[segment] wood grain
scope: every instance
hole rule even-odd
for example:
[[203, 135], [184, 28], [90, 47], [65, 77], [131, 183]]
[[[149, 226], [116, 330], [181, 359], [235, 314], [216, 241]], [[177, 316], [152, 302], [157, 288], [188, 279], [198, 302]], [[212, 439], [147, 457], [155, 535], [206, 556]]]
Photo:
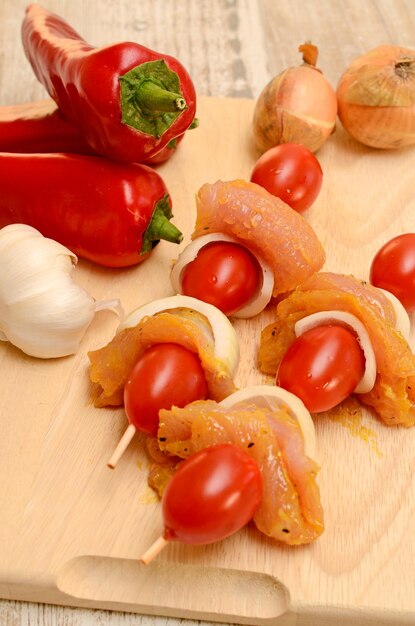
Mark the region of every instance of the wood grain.
[[[104, 0], [91, 1], [49, 0], [47, 6], [65, 17], [87, 40], [96, 45], [124, 39], [132, 39], [154, 48], [178, 56], [191, 73], [200, 95], [255, 98], [269, 79], [287, 66], [298, 63], [297, 45], [308, 38], [320, 47], [320, 66], [334, 86], [347, 63], [355, 56], [376, 45], [387, 42], [412, 46], [415, 29], [415, 7], [411, 1], [392, 1], [322, 0], [306, 3], [294, 0], [289, 3], [278, 0], [142, 0], [138, 3]], [[309, 577], [313, 564], [306, 558], [294, 564], [282, 556], [289, 575], [299, 574], [300, 592], [312, 599], [320, 594], [328, 601], [335, 596], [340, 605], [350, 591], [363, 602], [375, 602], [378, 583], [383, 585], [385, 600], [398, 611], [405, 607], [407, 583], [413, 589], [415, 580], [411, 574], [414, 560], [413, 543], [403, 553], [399, 546], [406, 544], [413, 513], [413, 442], [402, 435], [391, 436], [391, 441], [381, 448], [382, 457], [367, 453], [368, 445], [337, 423], [328, 422], [321, 426], [327, 439], [349, 436], [348, 445], [354, 452], [336, 472], [337, 482], [326, 488], [325, 496], [331, 502], [329, 539], [334, 541], [335, 550], [328, 559], [323, 547], [317, 547], [315, 557], [325, 575], [317, 578]], [[339, 130], [335, 139], [321, 155], [327, 173], [322, 194], [309, 216], [329, 251], [330, 269], [359, 271], [363, 278], [367, 276], [367, 260], [383, 238], [413, 226], [412, 159], [398, 160], [394, 155], [378, 154], [360, 149]], [[11, 104], [45, 97], [44, 89], [35, 81], [21, 48], [19, 29], [26, 1], [4, 0], [0, 4], [0, 103]], [[35, 624], [40, 626], [133, 625], [144, 624], [177, 626], [179, 620], [162, 617], [142, 617], [125, 613], [54, 607], [45, 605], [5, 601], [0, 604], [0, 622], [11, 626]], [[215, 148], [215, 172], [224, 177], [231, 174], [230, 160], [238, 151], [227, 155], [228, 146], [218, 139]], [[336, 620], [336, 624], [351, 623], [360, 617], [345, 610], [341, 613], [326, 611], [326, 621]], [[182, 169], [184, 196], [191, 198], [203, 174], [202, 164], [192, 184]], [[36, 446], [36, 435], [23, 426], [18, 440], [19, 450]], [[321, 618], [309, 607], [304, 607], [297, 623], [322, 625]], [[388, 623], [413, 624], [412, 617], [403, 612], [390, 614]], [[236, 107], [224, 113], [224, 121], [246, 123], [246, 113], [238, 115]], [[325, 449], [326, 468], [338, 467], [337, 448]], [[357, 491], [349, 479], [349, 465], [356, 468], [363, 481]], [[384, 429], [370, 421], [368, 425], [374, 433], [374, 442], [384, 439]], [[17, 493], [10, 488], [7, 492], [7, 506], [16, 506]], [[243, 164], [238, 162], [239, 175], [247, 175], [251, 154]], [[53, 404], [51, 399], [40, 409], [45, 421]], [[95, 276], [86, 270], [83, 279], [88, 286], [95, 284]], [[393, 493], [391, 508], [380, 506], [386, 494]], [[393, 571], [404, 572], [405, 585], [398, 584]], [[253, 383], [255, 375], [242, 369], [241, 377]], [[382, 177], [370, 175], [373, 158]], [[180, 217], [182, 227], [188, 234], [192, 222]], [[97, 324], [96, 329], [110, 331], [106, 320]], [[2, 528], [0, 546], [7, 542], [7, 529]], [[371, 472], [365, 474], [364, 457], [370, 460]], [[158, 297], [165, 287], [160, 282], [154, 295]], [[247, 354], [251, 347], [244, 340], [242, 348]], [[268, 565], [273, 553], [262, 554]], [[8, 447], [7, 432], [0, 445]], [[341, 167], [329, 168], [334, 158]], [[100, 276], [102, 286], [106, 277], [103, 271]], [[364, 193], [355, 192], [364, 183]], [[322, 484], [328, 472], [322, 469]]]
[[[321, 417], [316, 422], [321, 470], [319, 479], [326, 518], [326, 533], [311, 546], [288, 550], [248, 527], [226, 541], [197, 549], [173, 543], [144, 571], [135, 560], [162, 532], [159, 507], [146, 485], [147, 462], [142, 439], [138, 436], [113, 473], [106, 468], [106, 461], [126, 425], [122, 410], [95, 410], [88, 380], [87, 350], [102, 346], [112, 337], [117, 321], [105, 313], [95, 319], [74, 358], [44, 362], [26, 357], [9, 345], [0, 352], [0, 368], [7, 373], [0, 382], [0, 392], [5, 404], [0, 475], [9, 476], [0, 489], [0, 543], [3, 547], [1, 595], [25, 599], [146, 612], [172, 616], [234, 621], [260, 625], [279, 618], [283, 625], [312, 623], [313, 614], [321, 626], [329, 624], [330, 610], [346, 623], [369, 623], [373, 614], [380, 624], [387, 624], [396, 612], [402, 625], [414, 619], [415, 541], [411, 528], [415, 498], [414, 430], [386, 428], [369, 413], [346, 424]], [[395, 232], [415, 228], [414, 210], [410, 187], [415, 155], [413, 149], [394, 156], [360, 147], [339, 131], [318, 153], [325, 175], [325, 186], [307, 216], [326, 249], [326, 269], [349, 272], [365, 279], [374, 250]], [[207, 181], [247, 177], [255, 159], [250, 130], [254, 100], [199, 98], [199, 114], [204, 123], [188, 138], [174, 158], [160, 169], [174, 200], [176, 221], [188, 242], [195, 216], [194, 191]], [[99, 300], [118, 296], [127, 312], [143, 303], [172, 293], [167, 278], [175, 248], [161, 244], [145, 264], [128, 270], [108, 270], [80, 261], [75, 279]], [[233, 321], [241, 342], [241, 361], [236, 381], [240, 387], [264, 381], [255, 366], [260, 329], [273, 317], [270, 310], [253, 319]], [[224, 153], [220, 148], [227, 128], [229, 136]], [[18, 395], [22, 378], [29, 393]], [[366, 211], [368, 202], [375, 203], [378, 211]], [[396, 583], [400, 570], [406, 574]]]

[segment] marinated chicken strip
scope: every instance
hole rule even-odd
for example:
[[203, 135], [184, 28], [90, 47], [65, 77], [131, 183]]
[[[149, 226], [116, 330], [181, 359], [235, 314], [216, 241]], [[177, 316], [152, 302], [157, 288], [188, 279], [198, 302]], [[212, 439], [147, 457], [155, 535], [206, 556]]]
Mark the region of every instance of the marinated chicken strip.
[[371, 392], [356, 395], [362, 403], [372, 407], [386, 424], [410, 426], [415, 425], [415, 357], [407, 341], [395, 327], [396, 317], [394, 307], [384, 293], [371, 285], [352, 276], [330, 273], [319, 273], [307, 280], [292, 293], [278, 304], [276, 311], [276, 321], [262, 330], [259, 352], [259, 366], [262, 372], [269, 374], [275, 374], [284, 355], [295, 338], [294, 326], [298, 320], [319, 311], [343, 311], [351, 313], [363, 323], [370, 338], [375, 353], [377, 374], [375, 384]]
[[[279, 541], [292, 545], [310, 543], [324, 531], [323, 513], [316, 477], [318, 470], [317, 464], [305, 455], [303, 435], [298, 423], [284, 406], [275, 411], [257, 406], [248, 402], [226, 408], [209, 400], [194, 402], [181, 409], [174, 407], [170, 410], [161, 410], [158, 440], [161, 451], [183, 459], [204, 448], [218, 443], [232, 443], [243, 448], [258, 464], [263, 478], [263, 496], [261, 505], [253, 520], [261, 532]], [[158, 473], [153, 470], [153, 476], [157, 476], [159, 489], [162, 470]]]
[[219, 401], [236, 390], [228, 365], [215, 356], [214, 351], [215, 342], [207, 319], [197, 311], [182, 308], [159, 313], [155, 315], [144, 317], [136, 326], [127, 328], [116, 334], [109, 344], [88, 354], [91, 363], [90, 372], [90, 379], [99, 386], [99, 393], [95, 403], [97, 407], [122, 405], [124, 386], [133, 367], [142, 354], [152, 345], [163, 343], [176, 343], [199, 355], [205, 374], [211, 398]]
[[197, 210], [197, 219], [192, 239], [211, 233], [220, 233], [234, 236], [265, 260], [274, 272], [274, 296], [291, 291], [323, 266], [325, 259], [324, 250], [315, 232], [306, 219], [282, 201], [257, 184], [241, 180], [225, 182], [219, 181], [213, 184], [204, 184], [196, 196]]

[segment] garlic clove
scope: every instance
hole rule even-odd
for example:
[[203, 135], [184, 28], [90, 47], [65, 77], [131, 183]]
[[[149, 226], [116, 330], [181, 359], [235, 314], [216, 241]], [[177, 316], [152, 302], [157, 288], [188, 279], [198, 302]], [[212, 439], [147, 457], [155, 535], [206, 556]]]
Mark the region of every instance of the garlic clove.
[[113, 299], [111, 300], [107, 300], [103, 301], [95, 302], [94, 309], [95, 312], [106, 310], [112, 311], [114, 313], [118, 316], [121, 321], [124, 316], [124, 311], [119, 300], [117, 299]]
[[48, 291], [34, 292], [26, 298], [22, 298], [9, 308], [10, 314], [8, 319], [2, 321], [3, 330], [10, 342], [24, 351], [28, 355], [40, 358], [54, 358], [69, 355], [75, 353], [86, 330], [94, 316], [94, 300], [83, 290], [75, 291], [60, 277], [59, 285], [51, 281], [48, 275], [47, 279], [51, 287]]
[[236, 332], [229, 320], [221, 311], [212, 305], [191, 297], [182, 295], [175, 295], [146, 303], [133, 311], [121, 322], [117, 330], [117, 334], [126, 328], [134, 327], [145, 317], [154, 315], [158, 313], [175, 309], [185, 308], [199, 312], [207, 319], [209, 326], [208, 332], [211, 332], [214, 342], [214, 353], [215, 357], [227, 365], [229, 371], [232, 377], [235, 373], [239, 363], [239, 344]]
[[[0, 262], [3, 270], [0, 276], [0, 331], [2, 340], [8, 340], [28, 355], [40, 358], [55, 358], [74, 354], [94, 316], [98, 306], [90, 295], [72, 280], [72, 272], [77, 261], [77, 256], [60, 244], [51, 239], [43, 237], [39, 231], [26, 225], [14, 224], [0, 230]], [[102, 303], [99, 308], [108, 308], [119, 313], [122, 306], [116, 307], [112, 300], [109, 307]]]
[[[23, 224], [12, 224], [0, 229], [0, 255], [7, 264], [8, 260], [15, 267], [13, 256], [10, 251], [11, 247], [15, 254], [17, 249], [21, 248], [29, 254], [33, 253], [33, 263], [38, 267], [48, 267], [52, 260], [60, 266], [61, 264], [69, 270], [71, 266], [77, 263], [77, 256], [61, 244], [51, 239], [41, 236], [43, 239], [39, 238], [40, 233], [33, 227]], [[36, 252], [40, 247], [43, 250], [41, 255]]]
[[344, 325], [354, 331], [357, 339], [364, 353], [365, 359], [365, 370], [362, 378], [354, 390], [354, 393], [367, 393], [372, 389], [375, 383], [377, 374], [376, 359], [373, 347], [370, 338], [364, 325], [360, 320], [350, 313], [342, 311], [321, 311], [305, 317], [297, 321], [294, 327], [294, 332], [297, 337], [309, 330], [318, 326], [331, 324]]
[[254, 255], [257, 260], [262, 272], [262, 280], [254, 296], [242, 307], [229, 317], [246, 319], [254, 316], [263, 311], [271, 299], [274, 286], [274, 277], [272, 269], [267, 262], [255, 253], [243, 242], [235, 237], [220, 233], [212, 233], [198, 237], [185, 247], [176, 261], [172, 269], [170, 277], [173, 288], [176, 293], [182, 294], [182, 276], [186, 266], [194, 260], [201, 249], [209, 243], [219, 241], [231, 242], [245, 247]]

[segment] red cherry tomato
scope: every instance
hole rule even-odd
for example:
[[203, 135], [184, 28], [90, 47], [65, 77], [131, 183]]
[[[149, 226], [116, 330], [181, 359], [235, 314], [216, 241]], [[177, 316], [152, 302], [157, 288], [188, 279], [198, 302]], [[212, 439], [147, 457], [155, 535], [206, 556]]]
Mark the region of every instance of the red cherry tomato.
[[322, 185], [323, 173], [319, 162], [312, 152], [300, 145], [287, 143], [278, 145], [268, 150], [258, 159], [251, 173], [251, 181], [260, 185], [272, 194], [278, 197], [295, 210], [301, 213], [311, 206], [319, 194]]
[[182, 290], [184, 294], [214, 305], [227, 315], [234, 313], [249, 301], [254, 295], [260, 285], [261, 273], [259, 263], [251, 252], [242, 246], [232, 242], [219, 242], [207, 243], [198, 253], [196, 258], [185, 267], [182, 276]]
[[164, 538], [168, 540], [177, 540], [191, 544], [205, 544], [220, 540], [239, 530], [251, 520], [260, 503], [262, 492], [262, 480], [258, 465], [242, 449], [230, 444], [219, 444], [204, 449], [187, 458], [180, 466], [169, 482], [163, 495], [162, 506], [165, 528]]
[[415, 233], [407, 233], [398, 236], [392, 239], [383, 246], [376, 254], [372, 262], [370, 270], [370, 281], [372, 285], [386, 290], [390, 292], [398, 298], [409, 313], [415, 310]]
[[354, 334], [343, 327], [334, 325], [316, 327], [300, 335], [291, 345], [282, 359], [276, 378], [276, 383], [299, 397], [311, 413], [316, 413], [328, 410], [337, 405], [353, 392], [363, 375], [365, 368], [365, 361], [364, 354]]
[[136, 363], [124, 387], [124, 406], [129, 422], [139, 430], [153, 436], [157, 434], [159, 419], [158, 414], [160, 409], [170, 409], [173, 405], [182, 407], [191, 402], [200, 399], [206, 399], [208, 395], [208, 388], [204, 372], [198, 356], [180, 345], [170, 343], [154, 345], [148, 349]]

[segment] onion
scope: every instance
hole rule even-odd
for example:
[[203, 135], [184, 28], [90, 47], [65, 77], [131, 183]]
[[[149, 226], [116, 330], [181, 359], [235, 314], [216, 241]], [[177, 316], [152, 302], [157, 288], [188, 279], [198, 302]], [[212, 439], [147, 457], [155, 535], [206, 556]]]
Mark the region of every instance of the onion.
[[222, 407], [229, 408], [239, 404], [248, 402], [252, 403], [258, 407], [274, 410], [278, 410], [279, 407], [284, 406], [288, 409], [292, 417], [298, 421], [303, 435], [305, 454], [310, 458], [316, 460], [316, 438], [313, 420], [308, 410], [300, 399], [290, 392], [277, 386], [262, 385], [258, 385], [241, 389], [228, 396], [219, 403]]
[[395, 313], [395, 323], [394, 325], [397, 331], [401, 333], [406, 342], [409, 343], [410, 339], [411, 323], [410, 318], [405, 308], [400, 301], [395, 295], [388, 291], [378, 287], [377, 289], [383, 293], [388, 299], [391, 303], [394, 309]]
[[318, 54], [318, 48], [308, 43], [299, 47], [299, 51], [303, 53], [303, 65], [289, 68], [273, 78], [261, 93], [256, 103], [253, 120], [253, 132], [256, 145], [262, 153], [278, 144], [285, 143], [294, 143], [303, 145], [311, 151], [316, 152], [334, 131], [337, 113], [337, 103], [335, 91], [319, 69], [315, 67]]
[[404, 147], [415, 143], [415, 51], [391, 45], [383, 45], [354, 60], [341, 77], [337, 89], [339, 117], [345, 129], [358, 141], [370, 147], [387, 149]]
[[188, 296], [182, 295], [174, 295], [146, 303], [134, 310], [124, 318], [117, 328], [117, 333], [127, 328], [132, 328], [139, 324], [141, 320], [148, 316], [152, 316], [158, 313], [169, 311], [182, 308], [189, 309], [196, 311], [204, 316], [208, 324], [207, 333], [212, 335], [212, 339], [214, 342], [214, 354], [216, 358], [226, 364], [232, 376], [235, 374], [239, 363], [239, 344], [236, 332], [229, 320], [221, 311], [212, 305]]

